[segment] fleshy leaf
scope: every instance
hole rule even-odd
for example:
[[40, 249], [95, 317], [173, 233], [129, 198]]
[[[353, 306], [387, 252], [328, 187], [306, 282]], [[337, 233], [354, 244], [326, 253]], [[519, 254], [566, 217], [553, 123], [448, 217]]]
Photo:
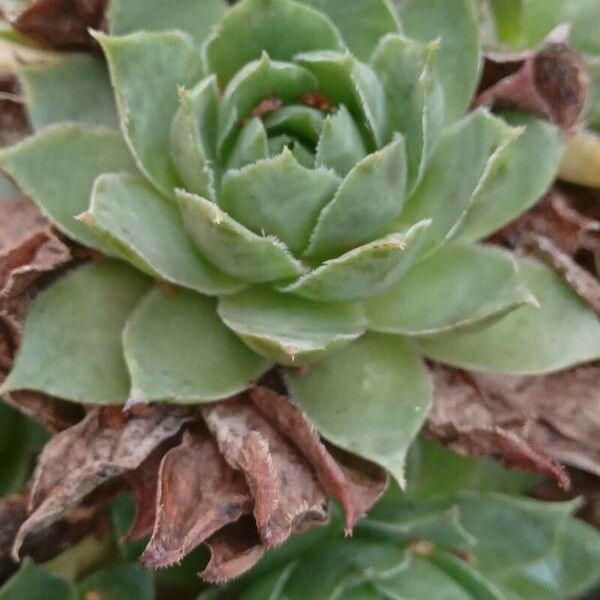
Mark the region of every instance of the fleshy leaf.
[[344, 178], [354, 166], [368, 154], [359, 129], [345, 106], [341, 105], [334, 115], [328, 115], [324, 122], [322, 132], [317, 145], [316, 154], [316, 164], [333, 170]]
[[268, 157], [269, 153], [266, 130], [261, 119], [255, 116], [246, 123], [240, 133], [230, 154], [227, 164], [227, 169], [240, 169], [247, 165], [251, 164]]
[[481, 239], [499, 229], [535, 204], [543, 195], [554, 179], [564, 147], [564, 143], [557, 128], [546, 121], [530, 115], [505, 115], [511, 125], [526, 126], [523, 134], [515, 143], [510, 154], [505, 161], [490, 178], [468, 211], [463, 222], [458, 231], [457, 237], [469, 240]]
[[0, 599], [5, 600], [18, 600], [26, 598], [30, 600], [44, 600], [49, 597], [55, 600], [77, 600], [78, 596], [72, 583], [58, 574], [52, 573], [37, 565], [30, 559], [26, 559], [18, 572], [0, 588]]
[[189, 92], [182, 88], [179, 92], [181, 105], [172, 122], [170, 133], [170, 150], [173, 163], [186, 189], [191, 192], [215, 200], [214, 175], [209, 162], [214, 159], [216, 140], [216, 132], [219, 95], [215, 78], [211, 77], [204, 80]]
[[80, 598], [116, 598], [120, 600], [155, 600], [155, 587], [154, 574], [144, 569], [137, 562], [127, 564], [121, 564], [97, 571], [87, 577], [82, 581], [78, 582], [77, 589]]
[[278, 156], [248, 166], [239, 171], [229, 171], [223, 179], [219, 201], [219, 206], [232, 217], [255, 233], [265, 235], [272, 235], [284, 242], [292, 252], [300, 252], [305, 248], [322, 208], [330, 201], [339, 185], [340, 181], [336, 175], [324, 170], [312, 170], [299, 165], [289, 149], [285, 149]]
[[530, 306], [519, 308], [495, 323], [419, 338], [418, 344], [423, 353], [436, 360], [463, 368], [485, 371], [530, 374], [542, 373], [561, 369], [600, 358], [600, 322], [593, 310], [579, 298], [559, 274], [532, 260], [522, 260], [520, 264], [520, 270], [526, 283], [540, 304], [540, 308]]
[[324, 438], [345, 449], [383, 466], [403, 485], [404, 481], [404, 462], [407, 449], [423, 423], [431, 402], [432, 389], [424, 366], [408, 340], [399, 337], [370, 333], [353, 343], [310, 366], [306, 373], [287, 372], [286, 380], [292, 397], [306, 413]]
[[271, 60], [267, 54], [263, 53], [260, 59], [250, 62], [241, 69], [229, 83], [224, 91], [219, 118], [219, 151], [226, 152], [228, 148], [228, 142], [234, 133], [239, 122], [250, 116], [252, 112], [263, 100], [273, 97], [284, 104], [288, 104], [295, 101], [303, 94], [312, 90], [317, 86], [317, 82], [313, 75], [306, 69], [293, 63]]
[[102, 61], [93, 56], [85, 54], [65, 54], [51, 63], [20, 66], [18, 73], [26, 98], [29, 117], [34, 129], [38, 130], [49, 125], [68, 121], [117, 128], [118, 124], [115, 102], [106, 67]]
[[270, 134], [278, 134], [285, 133], [292, 136], [300, 141], [313, 146], [317, 144], [323, 125], [324, 120], [323, 113], [316, 109], [310, 107], [293, 105], [284, 107], [269, 116], [265, 120], [265, 126]]
[[398, 35], [389, 35], [382, 39], [373, 57], [373, 67], [381, 78], [387, 98], [392, 129], [405, 133], [407, 149], [409, 190], [421, 179], [428, 160], [441, 133], [444, 116], [443, 112], [444, 106], [442, 89], [432, 70], [431, 64], [438, 49], [438, 43], [421, 44]]
[[167, 400], [173, 402], [197, 402], [223, 399], [243, 390], [270, 366], [266, 361], [249, 350], [223, 324], [217, 315], [215, 301], [186, 290], [171, 291], [156, 288], [147, 295], [138, 306], [127, 325], [123, 336], [126, 360], [132, 379], [131, 398], [147, 401]]
[[198, 247], [211, 262], [225, 272], [237, 277], [243, 281], [255, 283], [295, 277], [305, 272], [306, 268], [294, 258], [284, 244], [275, 238], [258, 235], [243, 227], [223, 211], [214, 203], [181, 190], [176, 191], [186, 228]]
[[[314, 169], [315, 165], [315, 160], [314, 153], [305, 146], [296, 140], [285, 134], [268, 138], [269, 155], [272, 159], [285, 152], [290, 152], [298, 164], [307, 169]], [[335, 176], [332, 172], [328, 174]]]
[[427, 240], [424, 246], [424, 253], [432, 252], [455, 233], [470, 206], [474, 203], [489, 179], [504, 161], [521, 130], [510, 128], [501, 120], [484, 111], [476, 111], [447, 130], [442, 137], [427, 167], [422, 180], [407, 200], [404, 209], [393, 230], [412, 224], [426, 218], [433, 218], [433, 223], [427, 233]]
[[83, 266], [67, 275], [40, 295], [31, 309], [24, 328], [23, 342], [12, 372], [1, 388], [2, 393], [23, 389], [35, 390], [77, 402], [100, 404], [118, 404], [127, 401], [129, 389], [129, 379], [122, 350], [121, 335], [126, 321], [140, 298], [148, 288], [148, 280], [138, 272], [121, 263], [106, 261]]
[[[171, 123], [179, 107], [178, 86], [190, 87], [200, 80], [202, 73], [201, 56], [188, 37], [178, 31], [160, 32], [146, 32], [142, 31], [119, 37], [108, 36], [101, 33], [94, 34], [106, 56], [115, 93], [122, 131], [141, 171], [162, 191], [168, 194], [179, 184], [179, 179], [170, 158], [169, 149]], [[152, 101], [148, 103], [148, 94], [151, 89]]]
[[121, 35], [142, 30], [149, 31], [162, 31], [170, 29], [178, 29], [186, 32], [191, 35], [197, 44], [201, 44], [209, 34], [213, 26], [225, 15], [227, 8], [225, 0], [171, 0], [167, 3], [162, 0], [111, 0], [108, 15], [111, 35]]
[[516, 264], [510, 253], [492, 247], [457, 244], [448, 244], [425, 260], [412, 267], [399, 283], [385, 293], [369, 301], [367, 305], [367, 314], [370, 329], [381, 332], [408, 335], [420, 335], [449, 330], [457, 327], [475, 323], [506, 312], [525, 304], [532, 304], [536, 301], [518, 276]]
[[310, 5], [329, 16], [340, 30], [345, 41], [351, 52], [359, 59], [363, 61], [368, 61], [380, 38], [389, 33], [399, 32], [400, 26], [393, 4], [388, 0], [358, 0], [350, 2], [340, 2], [336, 0], [303, 0], [303, 2]]
[[350, 112], [365, 129], [375, 148], [383, 146], [389, 139], [387, 108], [385, 95], [381, 84], [371, 67], [357, 60], [349, 53], [326, 51], [301, 53], [295, 56], [295, 60], [312, 72], [319, 82], [319, 91], [336, 104], [345, 105]]
[[474, 0], [408, 0], [402, 4], [401, 15], [403, 26], [408, 36], [424, 42], [440, 39], [441, 45], [434, 62], [434, 69], [444, 91], [445, 117], [447, 124], [462, 117], [472, 100], [479, 77], [479, 17], [477, 8]]
[[404, 234], [393, 234], [350, 251], [335, 259], [330, 260], [281, 290], [314, 300], [343, 302], [361, 300], [380, 294], [392, 286], [403, 276], [413, 263], [419, 252], [424, 234], [432, 221], [423, 221], [413, 226]]
[[406, 168], [406, 158], [403, 138], [399, 137], [383, 149], [367, 156], [353, 168], [344, 180], [330, 203], [322, 210], [306, 251], [307, 256], [333, 256], [372, 240], [384, 231], [385, 227], [400, 214], [405, 200]]
[[340, 50], [344, 47], [340, 34], [328, 18], [314, 9], [289, 0], [246, 0], [233, 7], [219, 24], [209, 41], [205, 50], [207, 63], [210, 71], [215, 72], [221, 85], [226, 85], [243, 66], [251, 61], [259, 58], [264, 51], [275, 60], [290, 60], [297, 52], [325, 49]]
[[117, 132], [106, 129], [64, 124], [51, 127], [2, 152], [0, 156], [0, 165], [13, 177], [20, 187], [65, 234], [85, 245], [110, 253], [110, 249], [84, 225], [76, 220], [76, 216], [87, 209], [93, 183], [97, 176], [108, 171], [131, 171], [136, 169], [124, 143]]
[[243, 284], [218, 270], [202, 256], [188, 236], [176, 203], [172, 200], [164, 197], [139, 174], [105, 174], [95, 181], [90, 209], [80, 217], [87, 224], [110, 244], [114, 244], [117, 251], [134, 265], [154, 277], [209, 295], [232, 293], [241, 289]]
[[295, 296], [284, 294], [265, 288], [254, 287], [234, 295], [221, 298], [219, 303], [218, 312], [223, 321], [255, 351], [282, 364], [297, 364], [318, 359], [326, 352], [348, 343], [360, 336], [364, 331], [364, 321], [361, 307], [354, 304], [315, 303]]

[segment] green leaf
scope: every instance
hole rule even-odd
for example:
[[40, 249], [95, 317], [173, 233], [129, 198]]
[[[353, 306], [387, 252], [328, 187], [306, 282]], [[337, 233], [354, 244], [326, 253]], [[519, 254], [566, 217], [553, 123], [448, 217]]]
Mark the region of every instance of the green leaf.
[[83, 224], [74, 218], [87, 209], [93, 183], [97, 176], [108, 171], [123, 171], [136, 170], [125, 145], [117, 132], [106, 129], [65, 124], [51, 127], [0, 153], [0, 164], [15, 180], [26, 195], [30, 196], [42, 211], [69, 237], [85, 245], [110, 253], [110, 248]]
[[286, 106], [275, 112], [265, 118], [265, 125], [270, 135], [275, 135], [283, 133], [287, 134], [313, 147], [317, 145], [323, 126], [324, 120], [323, 113], [316, 109], [305, 106], [291, 105], [293, 106]]
[[447, 124], [462, 117], [471, 103], [479, 79], [480, 59], [479, 34], [479, 18], [475, 0], [407, 0], [402, 3], [401, 18], [405, 30], [408, 36], [425, 43], [439, 38], [441, 43], [434, 62], [435, 71], [444, 91], [445, 117]]
[[355, 59], [351, 54], [331, 51], [301, 53], [295, 56], [295, 60], [312, 72], [319, 82], [319, 91], [336, 104], [345, 105], [352, 115], [365, 130], [374, 148], [378, 148], [384, 145], [390, 139], [387, 106], [385, 94], [381, 84], [371, 67]]
[[108, 13], [111, 34], [120, 35], [142, 30], [151, 31], [162, 31], [172, 29], [179, 29], [188, 33], [198, 45], [206, 39], [214, 25], [226, 14], [227, 6], [225, 0], [171, 0], [167, 3], [162, 0], [111, 0]]
[[546, 121], [530, 115], [514, 113], [504, 115], [511, 125], [525, 127], [523, 134], [516, 142], [505, 162], [498, 167], [469, 209], [457, 233], [457, 237], [468, 240], [482, 239], [499, 229], [535, 204], [550, 186], [555, 178], [559, 163], [564, 150], [564, 142], [557, 128]]
[[344, 47], [340, 34], [328, 18], [311, 8], [289, 0], [246, 0], [233, 7], [219, 24], [206, 46], [206, 59], [210, 71], [216, 73], [220, 84], [225, 86], [241, 68], [251, 61], [259, 58], [264, 51], [275, 60], [290, 60], [297, 52], [325, 49], [340, 50]]
[[[300, 166], [311, 170], [315, 168], [315, 158], [314, 153], [305, 146], [293, 138], [286, 134], [268, 138], [269, 157], [274, 158], [284, 152], [289, 151]], [[334, 172], [328, 174], [335, 176]]]
[[381, 332], [408, 335], [420, 335], [436, 333], [479, 322], [507, 312], [525, 304], [535, 304], [535, 299], [521, 280], [517, 272], [517, 265], [511, 254], [495, 247], [460, 244], [448, 244], [424, 260], [412, 267], [399, 283], [385, 293], [369, 301], [367, 305], [367, 314], [370, 329]]
[[308, 169], [300, 165], [288, 149], [284, 149], [278, 156], [249, 165], [238, 171], [228, 171], [223, 179], [219, 201], [219, 206], [232, 217], [256, 234], [271, 235], [282, 241], [295, 253], [299, 253], [305, 248], [322, 208], [331, 200], [340, 183], [339, 177], [329, 171]]
[[241, 289], [243, 284], [218, 270], [201, 255], [187, 234], [177, 204], [161, 195], [139, 174], [105, 174], [96, 180], [89, 211], [80, 216], [84, 222], [116, 248], [117, 252], [138, 268], [154, 277], [209, 295], [232, 293]]
[[320, 214], [305, 254], [312, 257], [333, 256], [349, 250], [372, 240], [383, 232], [388, 224], [400, 214], [405, 201], [406, 167], [406, 158], [403, 139], [399, 137], [383, 149], [367, 156], [352, 169], [344, 180], [333, 198]]
[[268, 369], [269, 363], [249, 350], [223, 324], [217, 315], [215, 301], [186, 290], [170, 291], [155, 287], [139, 305], [128, 323], [123, 336], [126, 360], [132, 379], [131, 398], [147, 401], [165, 401], [189, 403], [219, 400], [244, 390], [255, 379]]
[[73, 54], [63, 55], [50, 63], [19, 66], [18, 73], [26, 99], [26, 103], [30, 121], [34, 129], [38, 130], [50, 125], [67, 121], [118, 128], [118, 121], [115, 103], [106, 65], [96, 57], [86, 54]]
[[540, 304], [540, 308], [529, 306], [520, 308], [493, 324], [476, 326], [445, 333], [419, 338], [418, 343], [421, 350], [429, 357], [458, 367], [483, 371], [531, 374], [543, 373], [563, 369], [573, 365], [598, 359], [600, 355], [600, 321], [590, 306], [578, 297], [560, 274], [532, 260], [521, 260], [520, 270], [526, 283]]
[[0, 393], [25, 389], [38, 391], [69, 400], [91, 404], [120, 404], [127, 400], [129, 388], [129, 379], [122, 350], [121, 335], [127, 319], [138, 301], [148, 288], [149, 282], [140, 273], [121, 263], [110, 261], [90, 263], [71, 272], [55, 283], [37, 298], [25, 322], [22, 344], [12, 371], [0, 389]]
[[104, 600], [155, 600], [155, 589], [154, 574], [144, 569], [137, 563], [119, 565], [98, 571], [89, 576], [77, 585], [77, 590], [83, 600], [87, 598], [100, 598]]
[[[140, 169], [149, 180], [164, 193], [170, 194], [180, 182], [169, 153], [171, 123], [179, 107], [178, 86], [190, 87], [200, 80], [202, 73], [201, 56], [189, 38], [179, 31], [164, 32], [136, 32], [119, 38], [96, 32], [95, 36], [105, 53], [116, 97], [121, 126], [124, 135]], [[151, 92], [152, 102], [147, 100]]]
[[341, 302], [361, 300], [380, 294], [392, 286], [403, 276], [413, 263], [420, 250], [424, 233], [430, 225], [431, 221], [423, 221], [413, 226], [404, 234], [393, 234], [350, 251], [338, 258], [327, 261], [321, 266], [303, 276], [293, 283], [280, 289], [306, 298], [321, 301], [337, 301]]
[[336, 0], [303, 0], [303, 2], [310, 5], [329, 16], [340, 30], [349, 49], [357, 58], [363, 61], [368, 61], [380, 38], [389, 33], [399, 32], [400, 28], [398, 17], [394, 7], [389, 0], [355, 0], [351, 2], [340, 2]]
[[331, 169], [343, 178], [368, 154], [359, 129], [345, 106], [341, 105], [333, 115], [328, 115], [324, 122], [322, 132], [316, 148], [316, 165]]
[[252, 61], [244, 66], [229, 83], [224, 92], [219, 118], [219, 134], [218, 147], [221, 154], [226, 154], [231, 139], [241, 121], [251, 115], [253, 110], [265, 99], [276, 96], [284, 105], [296, 101], [302, 94], [314, 89], [317, 85], [317, 81], [311, 73], [306, 69], [293, 63], [271, 60], [267, 53], [263, 52], [260, 59]]
[[26, 558], [19, 571], [0, 588], [0, 600], [49, 600], [77, 600], [78, 596], [74, 587], [69, 581], [57, 575], [51, 573], [36, 565], [31, 559]]
[[505, 160], [520, 132], [507, 126], [502, 120], [492, 116], [485, 111], [478, 110], [446, 130], [427, 167], [422, 180], [409, 197], [397, 223], [392, 227], [394, 231], [427, 218], [434, 220], [428, 231], [424, 249], [425, 254], [432, 252], [454, 235], [470, 206], [474, 204], [490, 178]]
[[322, 435], [331, 442], [353, 453], [375, 462], [388, 470], [400, 484], [404, 486], [404, 461], [409, 446], [424, 421], [431, 403], [432, 388], [424, 365], [407, 340], [401, 337], [370, 333], [353, 343], [310, 367], [307, 373], [301, 374], [288, 371], [286, 379], [292, 397], [299, 404]]
[[209, 77], [200, 82], [195, 88], [190, 91], [180, 88], [179, 92], [181, 105], [172, 122], [170, 133], [170, 150], [173, 163], [184, 185], [187, 190], [212, 200], [216, 199], [214, 176], [210, 163], [215, 156], [217, 121], [219, 94], [214, 77]]
[[266, 131], [261, 119], [255, 116], [245, 124], [240, 133], [227, 162], [227, 169], [240, 169], [247, 165], [252, 164], [260, 160], [266, 159], [269, 155], [269, 151]]
[[319, 359], [327, 352], [349, 343], [364, 333], [364, 319], [361, 307], [354, 304], [315, 303], [292, 295], [282, 294], [267, 288], [252, 287], [235, 295], [222, 297], [219, 302], [218, 312], [224, 323], [245, 341], [247, 345], [257, 352], [282, 364], [295, 365]]
[[373, 57], [373, 67], [380, 77], [386, 94], [392, 129], [405, 133], [408, 159], [408, 180], [410, 189], [420, 181], [427, 163], [442, 131], [444, 116], [444, 105], [443, 92], [438, 80], [432, 71], [432, 61], [439, 48], [437, 42], [422, 44], [398, 35], [389, 35], [382, 39]]
[[238, 223], [223, 211], [215, 203], [178, 189], [176, 193], [186, 228], [196, 244], [207, 258], [215, 265], [224, 271], [244, 281], [254, 283], [264, 282], [295, 277], [305, 272], [306, 268], [294, 258], [284, 244], [274, 238], [255, 234]]

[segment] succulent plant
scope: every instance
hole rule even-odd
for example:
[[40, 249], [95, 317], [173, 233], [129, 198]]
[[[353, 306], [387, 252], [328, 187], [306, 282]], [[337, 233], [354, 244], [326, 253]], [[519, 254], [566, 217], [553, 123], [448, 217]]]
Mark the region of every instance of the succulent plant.
[[544, 374], [600, 358], [600, 322], [592, 307], [555, 270], [530, 257], [525, 258], [485, 240], [533, 206], [553, 182], [566, 144], [558, 127], [531, 112], [470, 110], [480, 76], [479, 16], [473, 0], [406, 0], [399, 11], [389, 0], [242, 0], [231, 8], [219, 0], [196, 1], [112, 0], [107, 17], [109, 32], [91, 32], [103, 54], [69, 54], [19, 69], [34, 135], [0, 152], [0, 166], [66, 238], [92, 250], [93, 259], [69, 270], [38, 296], [28, 315], [15, 364], [0, 388], [2, 395], [28, 390], [79, 403], [133, 407], [145, 403], [198, 405], [225, 401], [275, 371], [287, 394], [328, 442], [383, 467], [403, 486], [406, 453], [426, 417], [432, 401], [432, 385], [425, 360], [491, 373]]

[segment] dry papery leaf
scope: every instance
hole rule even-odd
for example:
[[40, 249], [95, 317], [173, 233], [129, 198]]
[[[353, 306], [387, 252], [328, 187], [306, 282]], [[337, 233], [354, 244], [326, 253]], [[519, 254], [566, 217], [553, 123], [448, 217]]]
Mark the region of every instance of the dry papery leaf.
[[15, 144], [26, 136], [31, 132], [25, 108], [24, 100], [21, 95], [20, 87], [17, 79], [13, 73], [6, 71], [0, 71], [0, 147], [3, 147]]
[[475, 106], [488, 106], [501, 109], [506, 108], [514, 108], [533, 111], [566, 129], [572, 128], [577, 122], [584, 108], [589, 86], [589, 82], [583, 57], [568, 46], [569, 27], [562, 25], [552, 31], [537, 50], [516, 54], [486, 53], [483, 74], [478, 95], [474, 103]]
[[542, 473], [552, 478], [562, 487], [568, 487], [568, 476], [558, 463], [563, 463], [600, 476], [600, 364], [596, 363], [542, 376], [516, 376], [466, 372], [435, 364], [430, 366], [435, 385], [434, 404], [425, 426], [425, 434], [464, 455], [500, 457], [511, 466]]

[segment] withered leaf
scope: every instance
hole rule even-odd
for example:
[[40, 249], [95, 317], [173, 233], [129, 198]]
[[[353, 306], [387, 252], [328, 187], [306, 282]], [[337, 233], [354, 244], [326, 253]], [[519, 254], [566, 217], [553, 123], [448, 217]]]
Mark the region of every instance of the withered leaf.
[[160, 466], [156, 518], [152, 537], [142, 556], [142, 563], [149, 568], [162, 568], [178, 562], [190, 552], [224, 526], [236, 521], [243, 515], [252, 511], [253, 501], [242, 475], [228, 466], [211, 436], [205, 431], [196, 430], [185, 434], [183, 442], [166, 453]]
[[553, 31], [536, 51], [511, 56], [491, 53], [485, 56], [486, 65], [484, 69], [483, 88], [475, 101], [475, 106], [494, 106], [500, 108], [515, 108], [534, 111], [566, 129], [572, 128], [577, 122], [583, 110], [587, 97], [589, 82], [584, 59], [568, 45], [568, 28], [561, 26]]
[[269, 388], [256, 386], [249, 390], [250, 398], [263, 417], [290, 441], [312, 466], [321, 485], [328, 494], [338, 500], [344, 509], [345, 517], [345, 532], [349, 535], [357, 521], [370, 509], [384, 492], [387, 482], [387, 476], [384, 470], [376, 466], [341, 452], [337, 454], [338, 461], [344, 455], [344, 464], [339, 464], [320, 439], [319, 435], [304, 413], [288, 399]]
[[255, 500], [254, 514], [262, 542], [267, 547], [278, 546], [294, 533], [300, 533], [315, 524], [325, 522], [328, 516], [327, 501], [325, 494], [308, 464], [290, 444], [268, 422], [244, 395], [230, 400], [202, 408], [202, 414], [223, 455], [232, 468], [242, 471]]
[[20, 88], [16, 76], [7, 70], [6, 72], [0, 72], [0, 91], [4, 95], [0, 100], [0, 147], [3, 147], [15, 144], [30, 133], [30, 129], [26, 113], [25, 106], [20, 95]]
[[132, 415], [126, 418], [120, 415], [120, 408], [104, 408], [91, 411], [84, 420], [52, 438], [41, 454], [34, 476], [29, 508], [32, 512], [19, 531], [13, 546], [13, 556], [17, 558], [26, 536], [49, 526], [64, 515], [68, 509], [76, 505], [90, 493], [127, 472], [139, 467], [158, 446], [178, 433], [185, 423], [193, 419], [193, 414], [183, 407], [154, 406], [149, 415]]
[[27, 510], [28, 496], [26, 491], [22, 493], [17, 494], [0, 499], [0, 579], [5, 572], [9, 570], [9, 565], [12, 561], [10, 555], [13, 542], [20, 527], [27, 517]]
[[200, 575], [207, 582], [218, 584], [238, 577], [253, 567], [264, 554], [265, 549], [261, 542], [254, 519], [249, 516], [240, 518], [240, 520], [225, 527], [212, 536], [206, 543], [211, 553], [211, 558], [206, 568]]

